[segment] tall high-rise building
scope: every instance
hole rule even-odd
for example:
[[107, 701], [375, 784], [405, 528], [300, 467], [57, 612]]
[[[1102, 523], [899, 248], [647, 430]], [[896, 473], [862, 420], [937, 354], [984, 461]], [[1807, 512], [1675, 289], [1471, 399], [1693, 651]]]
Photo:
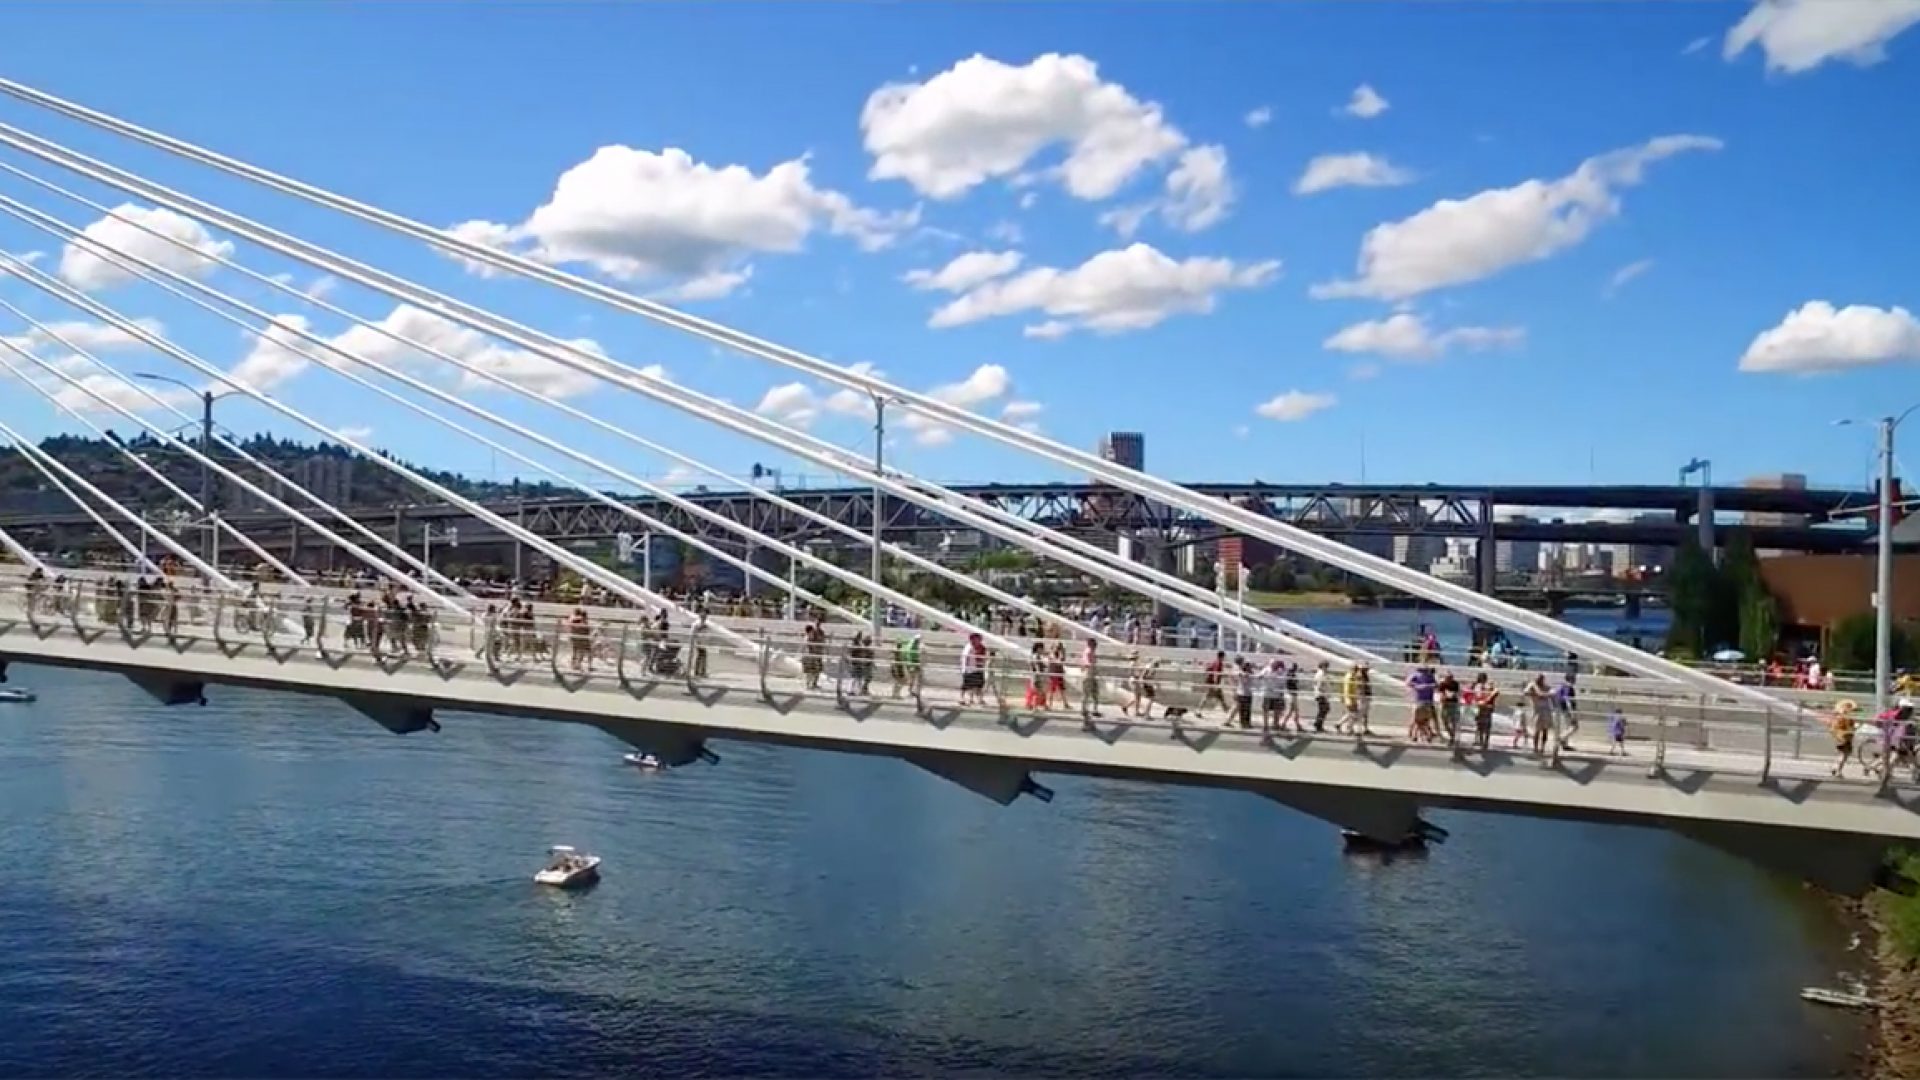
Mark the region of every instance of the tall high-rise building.
[[1392, 538], [1392, 560], [1401, 565], [1424, 572], [1428, 571], [1433, 562], [1442, 557], [1446, 552], [1445, 540], [1441, 537], [1426, 535], [1399, 535]]
[[1134, 470], [1144, 470], [1145, 438], [1141, 432], [1110, 432], [1100, 439], [1097, 452], [1103, 459]]

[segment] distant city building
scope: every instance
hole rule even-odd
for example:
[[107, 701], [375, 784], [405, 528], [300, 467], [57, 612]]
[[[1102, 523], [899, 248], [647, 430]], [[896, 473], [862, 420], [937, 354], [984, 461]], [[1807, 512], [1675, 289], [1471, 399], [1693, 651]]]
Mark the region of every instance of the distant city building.
[[1392, 538], [1391, 559], [1400, 565], [1426, 572], [1434, 562], [1446, 553], [1445, 538], [1429, 535], [1401, 535]]
[[[1495, 570], [1497, 574], [1529, 573], [1534, 571], [1541, 557], [1539, 541], [1498, 541], [1495, 546]], [[1510, 523], [1521, 524], [1532, 524], [1538, 521], [1532, 517], [1522, 515], [1504, 519]]]
[[[353, 505], [355, 468], [353, 458], [324, 454], [316, 454], [279, 467], [278, 471], [292, 483], [334, 506]], [[233, 508], [243, 512], [274, 510], [265, 499], [243, 488], [229, 484], [227, 502]], [[250, 477], [257, 486], [283, 502], [301, 504], [302, 500], [294, 498], [288, 484], [260, 477]]]
[[1145, 466], [1145, 435], [1138, 432], [1111, 432], [1100, 439], [1097, 450], [1100, 457], [1107, 461], [1135, 470], [1143, 470]]

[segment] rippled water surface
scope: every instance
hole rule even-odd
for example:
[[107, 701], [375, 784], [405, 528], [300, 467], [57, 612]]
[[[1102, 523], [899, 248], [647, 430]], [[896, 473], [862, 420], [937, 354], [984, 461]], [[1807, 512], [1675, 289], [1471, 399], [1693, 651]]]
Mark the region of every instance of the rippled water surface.
[[[1454, 839], [1427, 858], [1386, 862], [1342, 856], [1331, 828], [1248, 795], [1053, 778], [1057, 801], [998, 807], [901, 763], [721, 743], [722, 765], [642, 776], [619, 764], [620, 744], [587, 727], [453, 715], [441, 734], [397, 737], [330, 702], [218, 688], [207, 708], [160, 709], [116, 677], [15, 666], [13, 683], [38, 690], [39, 704], [0, 708], [0, 1074], [462, 1076], [643, 1072], [654, 1075], [1087, 1074], [1237, 1075], [1828, 1075], [1844, 1068], [1859, 1036], [1852, 1019], [1803, 1006], [1796, 991], [1857, 962], [1819, 904], [1733, 860], [1658, 832], [1463, 815], [1441, 817]], [[564, 841], [604, 855], [605, 883], [579, 896], [542, 891], [529, 881], [547, 845]]]

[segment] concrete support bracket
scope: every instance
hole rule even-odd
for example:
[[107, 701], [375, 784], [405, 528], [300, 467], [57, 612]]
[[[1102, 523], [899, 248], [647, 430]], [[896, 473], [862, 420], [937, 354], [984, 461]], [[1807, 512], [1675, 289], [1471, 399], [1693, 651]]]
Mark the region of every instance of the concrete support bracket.
[[716, 766], [721, 759], [706, 747], [704, 738], [697, 733], [670, 726], [641, 722], [610, 721], [589, 723], [637, 750], [651, 755], [670, 768], [684, 766], [697, 761]]
[[912, 764], [1002, 805], [1008, 805], [1024, 793], [1043, 802], [1052, 802], [1054, 791], [1034, 781], [1027, 767], [1013, 760], [975, 755], [926, 751], [903, 752], [900, 757]]
[[373, 701], [348, 700], [348, 704], [357, 711], [396, 734], [404, 735], [424, 730], [438, 732], [441, 726], [433, 717], [433, 711], [430, 707]]
[[207, 702], [205, 695], [205, 682], [197, 680], [182, 679], [162, 674], [130, 674], [126, 677], [143, 691], [163, 705], [170, 706], [192, 704], [204, 706]]
[[1432, 842], [1445, 841], [1447, 831], [1422, 820], [1418, 803], [1411, 797], [1391, 792], [1286, 785], [1262, 789], [1260, 794], [1293, 809], [1384, 844], [1395, 844], [1415, 835]]

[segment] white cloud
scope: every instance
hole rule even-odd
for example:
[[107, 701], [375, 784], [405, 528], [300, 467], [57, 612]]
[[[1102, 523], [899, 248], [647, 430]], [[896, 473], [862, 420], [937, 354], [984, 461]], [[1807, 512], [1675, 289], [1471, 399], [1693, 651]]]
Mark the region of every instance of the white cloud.
[[165, 405], [180, 408], [196, 402], [196, 396], [182, 389], [170, 387], [139, 388], [121, 376], [106, 373], [74, 357], [58, 365], [80, 385], [49, 379], [36, 381], [49, 388], [57, 386], [53, 391], [54, 400], [71, 411], [117, 414], [107, 402], [133, 413], [148, 413]]
[[1176, 166], [1167, 176], [1165, 197], [1160, 207], [1161, 215], [1174, 227], [1188, 233], [1204, 230], [1224, 219], [1236, 196], [1235, 188], [1228, 174], [1228, 162], [1225, 149], [1217, 144], [1190, 148], [1182, 154]]
[[1392, 164], [1384, 157], [1364, 152], [1320, 155], [1312, 158], [1292, 188], [1296, 195], [1309, 195], [1341, 187], [1384, 187], [1405, 185], [1417, 178], [1411, 171]]
[[986, 283], [955, 298], [934, 313], [928, 325], [941, 328], [1027, 312], [1042, 312], [1050, 321], [1030, 330], [1030, 336], [1056, 336], [1066, 331], [1049, 323], [1109, 333], [1146, 329], [1176, 314], [1211, 312], [1221, 291], [1258, 287], [1272, 281], [1281, 267], [1277, 260], [1243, 264], [1228, 259], [1195, 257], [1177, 262], [1148, 244], [1136, 243], [1126, 248], [1099, 253], [1074, 269], [1039, 267]]
[[1722, 57], [1732, 61], [1757, 43], [1764, 55], [1767, 71], [1787, 74], [1805, 73], [1835, 59], [1865, 68], [1885, 59], [1887, 42], [1920, 22], [1920, 0], [1760, 0], [1725, 34]]
[[1381, 372], [1381, 365], [1371, 362], [1361, 362], [1351, 366], [1348, 371], [1349, 377], [1356, 381], [1367, 381], [1378, 377]]
[[1029, 325], [1022, 329], [1023, 337], [1041, 340], [1056, 340], [1070, 334], [1074, 328], [1074, 324], [1060, 320], [1048, 320], [1041, 323]]
[[275, 317], [263, 336], [250, 338], [253, 343], [250, 352], [226, 374], [225, 381], [231, 385], [244, 385], [263, 392], [270, 391], [294, 378], [307, 368], [311, 361], [294, 351], [293, 346], [316, 352], [311, 342], [299, 336], [298, 332], [311, 329], [309, 320], [299, 315], [280, 315]]
[[1645, 273], [1653, 267], [1655, 261], [1651, 258], [1638, 260], [1620, 267], [1610, 278], [1604, 291], [1605, 295], [1611, 296], [1628, 283]]
[[1024, 231], [1018, 223], [1010, 220], [1002, 220], [989, 227], [986, 234], [988, 238], [997, 242], [1008, 245], [1018, 245], [1024, 241]]
[[1692, 40], [1683, 48], [1682, 55], [1691, 55], [1701, 52], [1711, 45], [1713, 40], [1711, 36], [1702, 36]]
[[1232, 433], [1236, 439], [1245, 439], [1250, 435], [1251, 429], [1249, 425], [1245, 424], [1235, 424], [1232, 429]]
[[1255, 412], [1264, 418], [1284, 422], [1298, 421], [1331, 407], [1337, 403], [1337, 397], [1328, 393], [1316, 393], [1291, 390], [1280, 394], [1256, 407]]
[[1255, 108], [1246, 113], [1243, 119], [1246, 126], [1253, 129], [1259, 129], [1268, 125], [1273, 117], [1273, 110], [1268, 106], [1263, 105]]
[[[962, 381], [936, 386], [925, 393], [950, 405], [974, 411], [1006, 398], [1012, 392], [1013, 382], [1006, 368], [996, 364], [983, 364]], [[913, 433], [915, 443], [924, 447], [942, 446], [951, 441], [953, 432], [944, 425], [908, 408], [902, 420], [902, 426]], [[1033, 414], [1038, 414], [1038, 405], [1022, 401], [1021, 406], [1032, 406]]]
[[471, 220], [446, 231], [470, 242], [513, 250], [547, 264], [583, 264], [621, 281], [655, 278], [689, 279], [699, 298], [710, 298], [745, 281], [745, 261], [754, 254], [798, 252], [816, 230], [849, 237], [865, 250], [883, 248], [918, 223], [918, 211], [885, 213], [858, 207], [846, 195], [814, 186], [805, 157], [783, 162], [758, 175], [742, 165], [711, 166], [674, 147], [656, 152], [611, 144], [563, 173], [546, 202], [518, 226]]
[[331, 275], [323, 274], [314, 279], [304, 290], [304, 295], [313, 300], [321, 300], [331, 295], [336, 291], [340, 281]]
[[[839, 415], [872, 417], [874, 409], [873, 396], [852, 388], [843, 387], [828, 395], [823, 404], [826, 410]], [[873, 378], [885, 378], [885, 373], [869, 362], [858, 362], [847, 366], [848, 370], [856, 374]]]
[[752, 276], [752, 266], [744, 266], [738, 270], [717, 270], [700, 275], [656, 294], [659, 299], [675, 302], [693, 302], [724, 298], [749, 281]]
[[[215, 238], [195, 220], [162, 208], [148, 208], [127, 202], [82, 230], [82, 236], [105, 248], [186, 275], [205, 277], [218, 267], [212, 259], [232, 256], [234, 244]], [[92, 246], [75, 240], [63, 247], [57, 275], [68, 284], [84, 291], [98, 291], [136, 279], [136, 275], [106, 260]], [[156, 236], [156, 232], [188, 245], [189, 251]]]
[[364, 443], [374, 435], [374, 428], [364, 425], [354, 425], [335, 429], [341, 437], [358, 442]]
[[875, 179], [902, 179], [930, 198], [951, 199], [991, 179], [1018, 180], [1038, 155], [1055, 146], [1064, 148], [1064, 161], [1045, 171], [1079, 199], [1108, 198], [1143, 168], [1183, 150], [1187, 138], [1165, 120], [1161, 106], [1136, 99], [1121, 85], [1101, 79], [1096, 63], [1083, 56], [1048, 53], [1018, 67], [977, 54], [924, 81], [884, 85], [870, 96], [860, 116], [865, 147], [874, 159], [869, 175]]
[[[83, 321], [53, 321], [44, 323], [46, 329], [30, 328], [23, 334], [0, 338], [20, 348], [34, 350], [51, 348], [83, 350], [90, 353], [131, 350], [147, 347], [133, 333], [114, 325]], [[156, 336], [164, 336], [166, 327], [158, 319], [140, 318], [132, 320], [133, 324]]]
[[1131, 238], [1148, 217], [1156, 213], [1171, 227], [1189, 233], [1203, 230], [1224, 219], [1238, 194], [1229, 175], [1226, 151], [1216, 144], [1187, 149], [1166, 177], [1164, 194], [1159, 198], [1145, 202], [1118, 207], [1102, 213], [1098, 219], [1100, 224], [1113, 228], [1123, 238]]
[[[599, 384], [593, 376], [533, 353], [500, 344], [484, 334], [418, 308], [402, 304], [377, 323], [382, 328], [536, 392], [560, 398], [584, 395]], [[369, 328], [355, 325], [329, 341], [337, 349], [426, 376], [442, 376], [463, 391], [494, 388], [487, 380], [465, 372], [414, 347], [403, 345]], [[605, 355], [599, 345], [590, 339], [573, 339], [566, 344], [595, 355]], [[664, 378], [664, 372], [650, 368], [651, 377]]]
[[769, 388], [754, 408], [755, 412], [788, 426], [802, 428], [809, 427], [819, 414], [819, 401], [813, 390], [804, 383], [792, 382]]
[[1810, 372], [1838, 370], [1901, 361], [1920, 361], [1920, 320], [1903, 307], [1880, 308], [1866, 305], [1851, 305], [1841, 309], [1826, 301], [1810, 301], [1786, 316], [1779, 325], [1757, 335], [1740, 359], [1739, 370], [1750, 372]]
[[1009, 400], [1001, 410], [1001, 420], [1028, 432], [1037, 434], [1041, 432], [1040, 416], [1044, 411], [1044, 407], [1040, 402], [1029, 400]]
[[1463, 199], [1444, 199], [1406, 219], [1376, 226], [1364, 236], [1358, 261], [1359, 279], [1313, 286], [1310, 294], [1319, 298], [1360, 296], [1397, 300], [1486, 278], [1517, 265], [1544, 259], [1582, 242], [1596, 226], [1620, 212], [1619, 190], [1642, 182], [1646, 165], [1681, 152], [1720, 149], [1720, 140], [1696, 135], [1672, 135], [1587, 159], [1572, 173], [1553, 180], [1531, 179], [1511, 187], [1486, 190]]
[[1021, 265], [1024, 257], [1017, 251], [988, 252], [979, 251], [960, 254], [938, 270], [917, 269], [908, 271], [902, 279], [913, 288], [924, 290], [936, 290], [957, 293], [964, 292], [988, 281], [1011, 273]]
[[1467, 326], [1435, 332], [1418, 313], [1400, 312], [1381, 320], [1364, 321], [1341, 329], [1323, 342], [1323, 347], [1331, 351], [1355, 354], [1373, 355], [1400, 360], [1434, 359], [1455, 348], [1472, 351], [1515, 346], [1525, 339], [1523, 328]]
[[1350, 116], [1363, 119], [1372, 119], [1382, 114], [1390, 108], [1390, 103], [1369, 85], [1363, 83], [1354, 90], [1349, 101], [1340, 111]]

